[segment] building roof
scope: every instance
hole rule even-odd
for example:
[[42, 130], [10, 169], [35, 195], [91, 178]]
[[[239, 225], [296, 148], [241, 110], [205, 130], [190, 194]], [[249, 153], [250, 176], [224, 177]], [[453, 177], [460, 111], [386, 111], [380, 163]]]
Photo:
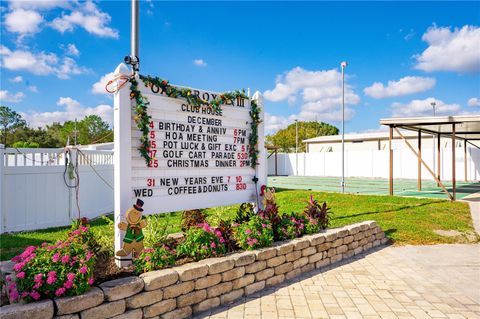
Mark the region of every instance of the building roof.
[[[353, 133], [345, 134], [344, 140], [348, 142], [353, 141], [382, 140], [389, 139], [389, 131], [378, 131], [380, 132], [360, 133]], [[342, 140], [342, 135], [330, 135], [326, 136], [319, 136], [314, 138], [303, 140], [303, 142], [308, 143], [321, 143], [338, 142]], [[410, 137], [417, 137], [418, 133], [413, 132], [409, 131], [405, 131], [403, 136]]]
[[451, 137], [453, 133], [453, 124], [455, 124], [455, 137], [467, 140], [480, 140], [480, 115], [463, 115], [461, 116], [447, 116], [425, 117], [399, 118], [395, 118], [381, 119], [380, 122], [382, 125], [386, 125], [413, 131], [421, 131], [433, 134], [438, 134]]

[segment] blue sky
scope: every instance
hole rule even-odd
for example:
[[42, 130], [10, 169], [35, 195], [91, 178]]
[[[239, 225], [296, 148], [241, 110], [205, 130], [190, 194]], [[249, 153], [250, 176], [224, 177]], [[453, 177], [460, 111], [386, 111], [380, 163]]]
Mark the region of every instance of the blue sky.
[[[271, 133], [291, 123], [294, 119], [326, 121], [338, 126], [341, 118], [341, 77], [340, 62], [346, 60], [349, 64], [346, 69], [346, 100], [347, 132], [360, 132], [379, 129], [379, 119], [394, 116], [419, 116], [432, 114], [431, 102], [436, 101], [437, 114], [480, 114], [480, 2], [198, 2], [140, 1], [140, 47], [141, 73], [160, 76], [178, 84], [217, 91], [247, 88], [264, 92], [267, 132]], [[33, 127], [97, 113], [111, 122], [113, 115], [113, 99], [102, 90], [102, 84], [130, 50], [130, 1], [81, 2], [73, 1], [1, 1], [1, 45], [0, 49], [1, 85], [1, 103], [11, 107], [22, 114]]]

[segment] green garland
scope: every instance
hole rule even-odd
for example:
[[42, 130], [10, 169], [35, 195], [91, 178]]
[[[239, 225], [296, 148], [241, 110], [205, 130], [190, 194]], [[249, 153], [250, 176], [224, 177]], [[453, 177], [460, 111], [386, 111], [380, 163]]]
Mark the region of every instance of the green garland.
[[257, 104], [255, 100], [251, 100], [251, 106], [250, 115], [252, 120], [250, 124], [251, 128], [251, 133], [249, 136], [249, 151], [250, 163], [251, 167], [255, 169], [257, 165], [258, 155], [259, 151], [257, 146], [258, 140], [258, 126], [261, 122], [260, 115], [260, 109]]
[[[237, 90], [223, 93], [211, 101], [203, 100], [197, 95], [193, 94], [191, 89], [185, 88], [180, 88], [170, 85], [168, 81], [157, 77], [145, 76], [139, 75], [139, 77], [147, 87], [153, 88], [154, 85], [159, 89], [159, 93], [163, 94], [173, 98], [183, 98], [191, 105], [198, 107], [207, 107], [212, 108], [216, 112], [221, 110], [221, 105], [228, 104], [234, 104], [234, 101], [239, 98], [244, 99], [250, 98], [246, 95], [244, 90], [241, 91]], [[130, 97], [136, 104], [133, 108], [135, 112], [134, 119], [138, 128], [142, 133], [140, 140], [139, 154], [145, 159], [147, 166], [151, 163], [149, 134], [150, 130], [149, 126], [151, 121], [151, 116], [148, 115], [147, 111], [149, 103], [146, 97], [143, 96], [138, 88], [138, 83], [133, 76], [130, 80], [131, 84], [130, 89]], [[250, 114], [252, 120], [251, 125], [251, 133], [249, 136], [249, 148], [250, 166], [255, 169], [257, 165], [258, 155], [259, 152], [257, 148], [258, 138], [258, 126], [261, 121], [260, 116], [260, 109], [257, 104], [256, 101], [252, 100]]]

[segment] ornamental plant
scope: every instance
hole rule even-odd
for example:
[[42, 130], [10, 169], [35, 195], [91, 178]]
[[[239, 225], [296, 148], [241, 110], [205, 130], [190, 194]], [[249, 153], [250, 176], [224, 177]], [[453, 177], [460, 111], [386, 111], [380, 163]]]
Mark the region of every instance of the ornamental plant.
[[310, 195], [310, 199], [307, 204], [304, 210], [304, 215], [306, 216], [308, 223], [306, 227], [306, 233], [309, 234], [316, 233], [321, 230], [325, 229], [329, 226], [331, 214], [330, 209], [325, 202], [321, 206], [313, 197], [313, 195]]
[[41, 299], [55, 297], [79, 295], [87, 291], [94, 282], [93, 273], [93, 269], [96, 259], [95, 255], [83, 240], [82, 235], [88, 232], [88, 228], [82, 225], [78, 230], [72, 233], [66, 241], [59, 241], [53, 245], [45, 243], [38, 247], [33, 246], [27, 247], [23, 253], [11, 259], [16, 263], [13, 268], [15, 272], [16, 281], [14, 283], [11, 278], [7, 278], [8, 282], [8, 288], [11, 300], [15, 301], [19, 299], [29, 302]]
[[272, 227], [274, 238], [275, 241], [282, 240], [283, 236], [281, 232], [282, 219], [279, 213], [279, 208], [275, 202], [273, 195], [270, 199], [266, 199], [264, 203], [264, 210], [259, 210], [259, 215], [264, 219], [268, 220]]
[[177, 256], [191, 257], [195, 260], [218, 256], [226, 253], [225, 239], [224, 239], [223, 235], [219, 229], [212, 227], [206, 222], [199, 224], [195, 227], [189, 228], [186, 232], [184, 241], [177, 246]]
[[160, 269], [175, 265], [176, 259], [176, 251], [172, 249], [166, 245], [162, 245], [162, 246], [154, 248], [145, 248], [133, 262], [134, 267], [137, 274], [141, 273]]
[[236, 213], [234, 220], [235, 223], [241, 224], [244, 222], [249, 221], [252, 217], [256, 215], [255, 212], [254, 205], [251, 203], [242, 203]]
[[202, 211], [198, 209], [193, 209], [195, 210], [187, 210], [183, 212], [182, 217], [182, 221], [181, 225], [182, 231], [186, 231], [190, 228], [206, 222], [206, 216]]
[[296, 238], [302, 236], [305, 232], [306, 218], [301, 214], [296, 213], [292, 212], [291, 214], [284, 214], [282, 217], [282, 224], [280, 229], [279, 236], [281, 236], [281, 239], [291, 239]]
[[234, 224], [233, 226], [234, 228], [233, 235], [238, 245], [242, 248], [246, 250], [253, 250], [259, 248], [268, 246], [272, 244], [274, 237], [272, 226], [269, 220], [263, 218], [259, 216], [253, 216], [249, 221], [242, 224]]

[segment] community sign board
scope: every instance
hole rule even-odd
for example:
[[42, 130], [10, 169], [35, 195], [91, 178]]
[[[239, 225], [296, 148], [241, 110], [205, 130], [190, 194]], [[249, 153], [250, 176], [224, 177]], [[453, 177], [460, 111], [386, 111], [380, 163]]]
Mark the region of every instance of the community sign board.
[[[149, 153], [151, 160], [147, 163], [138, 150], [141, 144], [140, 139], [142, 134], [133, 118], [132, 106], [136, 102], [130, 98], [129, 84], [125, 86], [115, 94], [115, 208], [116, 222], [129, 207], [139, 198], [144, 202], [144, 214], [153, 214], [228, 205], [246, 202], [257, 203], [261, 185], [266, 184], [266, 169], [263, 122], [258, 126], [258, 144], [259, 156], [256, 167], [252, 168], [249, 153], [249, 137], [251, 133], [251, 99], [236, 99], [217, 110], [207, 107], [196, 107], [188, 103], [186, 99], [168, 97], [155, 85], [146, 86], [138, 79], [138, 88], [149, 101], [148, 113], [151, 117], [149, 125]], [[207, 101], [215, 99], [219, 93], [195, 89], [191, 89], [192, 93]], [[124, 65], [117, 68], [117, 73], [129, 73]], [[253, 97], [262, 109], [260, 94], [256, 93]]]

